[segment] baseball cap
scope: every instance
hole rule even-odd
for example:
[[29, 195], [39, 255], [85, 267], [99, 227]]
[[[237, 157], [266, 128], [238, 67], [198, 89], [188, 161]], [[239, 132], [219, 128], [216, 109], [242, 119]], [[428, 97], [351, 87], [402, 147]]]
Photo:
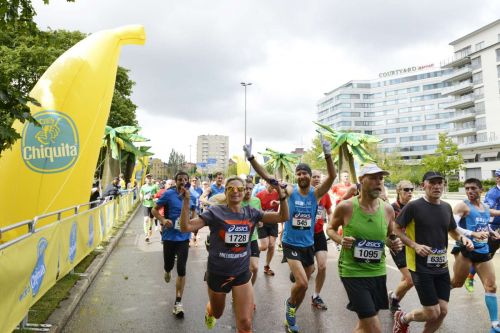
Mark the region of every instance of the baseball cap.
[[150, 173], [146, 174], [146, 176], [144, 177], [151, 178], [152, 178], [152, 174], [148, 174]]
[[444, 179], [444, 176], [440, 173], [436, 171], [429, 171], [425, 173], [423, 177], [423, 181], [440, 178], [440, 179]]
[[495, 172], [495, 176], [500, 177], [500, 168], [498, 169], [496, 169]]
[[382, 169], [378, 166], [375, 164], [367, 164], [363, 166], [359, 174], [359, 177], [362, 177], [369, 174], [376, 174], [381, 173], [385, 176], [389, 175], [389, 172]]
[[312, 175], [312, 173], [311, 169], [308, 164], [304, 163], [299, 163], [296, 167], [295, 172], [300, 171], [300, 170], [305, 171], [310, 175]]

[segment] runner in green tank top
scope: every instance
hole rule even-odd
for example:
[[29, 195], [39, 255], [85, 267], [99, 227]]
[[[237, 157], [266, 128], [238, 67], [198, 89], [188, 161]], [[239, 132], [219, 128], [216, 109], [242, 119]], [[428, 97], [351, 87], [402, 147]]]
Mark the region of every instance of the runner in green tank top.
[[[397, 252], [402, 249], [402, 243], [399, 238], [389, 237], [393, 231], [395, 215], [391, 205], [378, 198], [383, 190], [383, 177], [389, 173], [370, 163], [362, 169], [359, 175], [359, 181], [361, 185], [360, 195], [349, 200], [340, 202], [334, 212], [332, 223], [328, 226], [327, 233], [330, 238], [342, 246], [339, 262], [339, 273], [349, 300], [348, 309], [357, 313], [359, 320], [354, 330], [358, 332], [366, 332], [381, 333], [382, 328], [378, 315], [379, 309], [388, 309], [388, 301], [386, 283], [385, 252], [384, 245], [390, 246], [392, 250]], [[336, 233], [339, 227], [343, 227], [343, 237]]]

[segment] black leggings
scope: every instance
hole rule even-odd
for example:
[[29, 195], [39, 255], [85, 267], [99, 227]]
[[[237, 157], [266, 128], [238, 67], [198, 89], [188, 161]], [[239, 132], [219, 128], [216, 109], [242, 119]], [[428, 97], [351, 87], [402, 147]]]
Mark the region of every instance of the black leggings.
[[177, 272], [178, 276], [182, 277], [186, 275], [186, 265], [188, 256], [189, 248], [189, 240], [181, 241], [163, 241], [163, 247], [164, 269], [166, 272], [170, 272], [173, 269], [175, 261], [175, 255], [177, 255]]

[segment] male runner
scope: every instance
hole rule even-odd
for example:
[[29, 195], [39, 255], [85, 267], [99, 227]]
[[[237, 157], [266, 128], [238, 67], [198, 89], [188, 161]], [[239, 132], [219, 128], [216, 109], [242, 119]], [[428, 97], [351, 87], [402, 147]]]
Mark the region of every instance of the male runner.
[[349, 179], [349, 172], [343, 170], [340, 174], [340, 178], [339, 183], [336, 184], [332, 186], [332, 193], [335, 194], [335, 202], [336, 206], [340, 202], [344, 200], [346, 200], [352, 197], [356, 192], [356, 185], [354, 184], [350, 184]]
[[[402, 249], [402, 242], [393, 236], [394, 218], [394, 212], [392, 206], [380, 199], [383, 188], [383, 177], [389, 174], [374, 164], [368, 164], [363, 167], [359, 174], [360, 190], [359, 196], [340, 202], [334, 212], [333, 219], [327, 230], [328, 236], [342, 246], [338, 264], [339, 275], [346, 291], [349, 301], [347, 308], [357, 313], [359, 319], [354, 332], [361, 332], [380, 333], [382, 329], [378, 314], [379, 310], [389, 308], [386, 284], [386, 271], [384, 246], [388, 246], [396, 252]], [[338, 235], [337, 229], [343, 226], [343, 236]]]
[[[406, 245], [406, 253], [407, 265], [420, 300], [422, 308], [406, 313], [402, 311], [396, 311], [394, 315], [394, 324], [393, 329], [394, 333], [408, 332], [410, 322], [414, 321], [425, 322], [424, 332], [435, 332], [441, 325], [447, 313], [450, 293], [450, 278], [447, 260], [448, 234], [455, 240], [459, 240], [470, 250], [474, 249], [472, 243], [467, 237], [461, 236], [457, 229], [451, 206], [440, 199], [444, 189], [444, 178], [439, 172], [427, 171], [423, 177], [424, 197], [410, 202], [403, 209], [397, 219], [396, 232]], [[406, 227], [406, 233], [402, 230]]]
[[486, 205], [481, 203], [482, 184], [478, 179], [470, 178], [464, 182], [465, 191], [468, 199], [457, 204], [454, 208], [455, 220], [459, 220], [459, 226], [465, 230], [465, 236], [472, 240], [474, 247], [473, 251], [469, 251], [462, 246], [460, 246], [455, 254], [455, 262], [453, 267], [454, 275], [451, 282], [453, 288], [457, 288], [462, 287], [469, 272], [469, 267], [472, 265], [477, 272], [483, 284], [485, 291], [485, 301], [491, 321], [491, 332], [500, 332], [500, 326], [498, 320], [498, 305], [496, 293], [496, 281], [495, 272], [492, 261], [492, 257], [489, 251], [488, 238], [491, 232], [495, 239], [500, 238], [500, 235], [489, 228], [488, 224], [491, 216], [500, 216], [500, 211], [491, 209]]
[[[394, 292], [393, 291], [389, 291], [390, 311], [393, 313], [401, 309], [399, 302], [413, 286], [413, 282], [409, 271], [406, 264], [406, 254], [404, 248], [402, 250], [396, 253], [391, 250], [391, 255], [402, 276], [400, 282]], [[405, 205], [412, 199], [414, 188], [413, 184], [408, 180], [401, 180], [396, 187], [396, 191], [397, 197], [395, 202], [391, 204], [394, 210], [396, 219], [399, 215], [399, 214]]]
[[[252, 234], [250, 247], [251, 251], [250, 264], [250, 270], [252, 274], [251, 282], [254, 286], [257, 276], [258, 268], [260, 252], [258, 241], [258, 236], [257, 227]], [[249, 206], [258, 210], [262, 210], [261, 205], [261, 201], [257, 198], [252, 196], [254, 185], [251, 180], [247, 179], [245, 182], [245, 190], [243, 200], [241, 204], [242, 207]], [[260, 221], [259, 224], [263, 224]]]
[[219, 194], [223, 194], [225, 190], [223, 183], [224, 179], [223, 173], [222, 172], [218, 172], [214, 174], [215, 178], [215, 182], [208, 187], [203, 193], [200, 197], [200, 201], [205, 204], [207, 203], [208, 199], [209, 199], [213, 196]]
[[[274, 223], [265, 223], [257, 228], [260, 243], [259, 250], [262, 252], [267, 250], [265, 266], [264, 267], [264, 274], [271, 276], [275, 275], [274, 271], [270, 269], [270, 264], [274, 255], [276, 239], [278, 236], [278, 224]], [[263, 211], [273, 212], [277, 212], [279, 207], [279, 196], [277, 191], [273, 188], [271, 184], [266, 183], [266, 189], [257, 193], [256, 197], [260, 200], [261, 206]]]
[[[164, 269], [165, 271], [164, 276], [165, 282], [169, 283], [171, 279], [171, 274], [175, 261], [175, 256], [177, 256], [176, 296], [173, 310], [173, 314], [178, 318], [184, 318], [184, 310], [181, 302], [186, 278], [186, 266], [189, 250], [189, 241], [191, 236], [191, 232], [180, 232], [180, 218], [183, 202], [183, 195], [184, 191], [183, 187], [189, 184], [189, 176], [186, 172], [180, 171], [175, 176], [176, 187], [168, 189], [158, 201], [152, 211], [154, 216], [159, 220], [162, 227], [162, 239], [163, 247]], [[195, 208], [196, 202], [194, 198], [190, 197], [190, 206], [191, 216], [195, 216]], [[164, 207], [164, 217], [159, 213], [160, 207]]]
[[[311, 298], [312, 305], [318, 309], [327, 310], [327, 307], [320, 295], [326, 276], [327, 250], [328, 252], [327, 243], [323, 227], [326, 220], [329, 224], [332, 214], [332, 203], [329, 194], [327, 193], [319, 200], [316, 216], [316, 221], [314, 229], [314, 251], [317, 264], [317, 270], [315, 282], [315, 289]], [[320, 171], [316, 170], [312, 170], [312, 186], [316, 188], [320, 185], [322, 175]]]
[[144, 209], [144, 221], [143, 225], [145, 237], [145, 241], [149, 242], [152, 232], [152, 220], [153, 218], [152, 209], [154, 205], [154, 196], [159, 190], [157, 186], [152, 183], [152, 174], [147, 174], [145, 178], [145, 184], [141, 187], [140, 194], [142, 202]]
[[[286, 192], [288, 196], [289, 214], [289, 220], [285, 222], [283, 238], [283, 254], [296, 281], [292, 286], [290, 297], [285, 302], [285, 325], [288, 332], [295, 333], [300, 331], [296, 321], [296, 311], [303, 301], [308, 286], [308, 282], [314, 268], [314, 227], [316, 220], [316, 214], [318, 202], [329, 190], [336, 176], [336, 172], [331, 156], [331, 144], [321, 138], [322, 146], [327, 166], [328, 174], [324, 182], [316, 188], [311, 187], [311, 179], [312, 173], [310, 168], [307, 164], [301, 163], [295, 168], [295, 174], [298, 184], [294, 186], [287, 185]], [[245, 155], [256, 172], [269, 183], [277, 183], [255, 159], [251, 152], [252, 142], [250, 138], [250, 143], [244, 146]]]

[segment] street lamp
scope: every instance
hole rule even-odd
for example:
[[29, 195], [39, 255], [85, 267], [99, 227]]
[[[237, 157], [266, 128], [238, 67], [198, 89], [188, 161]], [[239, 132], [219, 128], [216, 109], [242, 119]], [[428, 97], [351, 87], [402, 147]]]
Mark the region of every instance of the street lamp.
[[245, 95], [244, 114], [244, 142], [246, 145], [247, 141], [246, 129], [247, 119], [247, 107], [246, 109], [247, 103], [247, 86], [249, 86], [253, 84], [250, 82], [241, 82], [240, 84], [244, 87]]

